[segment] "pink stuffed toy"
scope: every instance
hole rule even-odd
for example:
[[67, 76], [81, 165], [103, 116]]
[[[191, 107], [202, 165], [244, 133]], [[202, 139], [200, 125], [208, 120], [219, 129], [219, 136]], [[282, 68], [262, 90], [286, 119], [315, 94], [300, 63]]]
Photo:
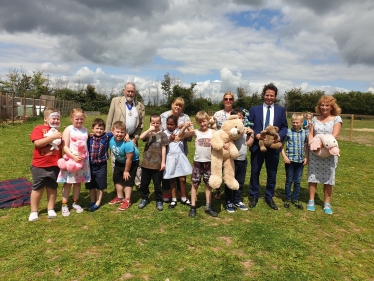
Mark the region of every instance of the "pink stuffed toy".
[[340, 152], [338, 145], [338, 143], [334, 136], [331, 134], [316, 134], [310, 143], [310, 148], [313, 154], [317, 156], [322, 158], [326, 158], [330, 156], [340, 156], [339, 152]]
[[70, 172], [74, 172], [79, 170], [83, 168], [83, 161], [86, 157], [86, 141], [85, 141], [81, 139], [77, 139], [80, 137], [73, 138], [72, 136], [72, 141], [75, 141], [73, 142], [71, 151], [73, 155], [79, 156], [83, 160], [80, 162], [76, 162], [72, 159], [66, 154], [64, 154], [63, 158], [60, 158], [57, 163], [59, 168], [62, 170], [67, 170]]

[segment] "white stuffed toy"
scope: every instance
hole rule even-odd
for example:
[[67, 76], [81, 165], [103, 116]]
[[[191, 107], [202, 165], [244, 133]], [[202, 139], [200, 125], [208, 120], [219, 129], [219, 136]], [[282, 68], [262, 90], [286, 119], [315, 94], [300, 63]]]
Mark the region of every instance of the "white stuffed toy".
[[[51, 150], [59, 150], [59, 147], [58, 147], [61, 143], [61, 139], [56, 139], [54, 140], [50, 143], [51, 147], [50, 151]], [[59, 131], [55, 128], [51, 128], [45, 135], [44, 133], [44, 137], [47, 137], [51, 135], [57, 131]]]
[[326, 158], [332, 156], [340, 156], [340, 151], [338, 146], [338, 142], [332, 134], [316, 134], [310, 143], [310, 148], [313, 154], [317, 156], [322, 158]]

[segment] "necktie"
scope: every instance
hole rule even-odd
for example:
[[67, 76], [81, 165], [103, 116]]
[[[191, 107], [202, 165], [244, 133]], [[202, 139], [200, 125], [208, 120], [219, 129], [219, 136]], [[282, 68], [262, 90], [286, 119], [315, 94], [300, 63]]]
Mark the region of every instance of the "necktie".
[[269, 125], [270, 117], [270, 110], [271, 106], [268, 106], [267, 112], [266, 116], [264, 129]]

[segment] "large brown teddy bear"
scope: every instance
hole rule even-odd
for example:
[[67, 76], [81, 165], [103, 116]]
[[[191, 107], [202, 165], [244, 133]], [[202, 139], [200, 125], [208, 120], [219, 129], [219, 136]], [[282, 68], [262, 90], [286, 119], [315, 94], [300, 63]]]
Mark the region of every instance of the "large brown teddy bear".
[[[277, 126], [268, 125], [264, 130], [260, 132], [261, 137], [259, 141], [259, 145], [261, 152], [266, 152], [267, 148], [274, 149], [278, 149], [282, 147], [282, 143], [280, 141], [280, 137], [278, 133], [279, 129]], [[266, 136], [266, 140], [261, 139]], [[274, 142], [274, 141], [278, 140], [278, 142]]]
[[[233, 159], [236, 159], [239, 155], [238, 150], [233, 142], [242, 136], [244, 132], [244, 127], [243, 122], [239, 119], [237, 115], [230, 115], [227, 121], [224, 122], [220, 130], [213, 132], [211, 142], [212, 151], [211, 156], [211, 175], [209, 179], [209, 184], [213, 189], [219, 188], [222, 182], [222, 168], [223, 166], [224, 180], [225, 184], [232, 190], [239, 190], [239, 184], [235, 178], [235, 167]], [[228, 149], [224, 148], [225, 143], [229, 145]]]

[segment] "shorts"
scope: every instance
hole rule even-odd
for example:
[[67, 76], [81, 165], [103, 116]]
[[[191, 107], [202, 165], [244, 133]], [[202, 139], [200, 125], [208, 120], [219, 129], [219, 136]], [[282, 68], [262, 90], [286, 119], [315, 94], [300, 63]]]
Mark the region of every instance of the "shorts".
[[93, 189], [103, 190], [107, 189], [107, 162], [101, 162], [103, 163], [94, 164], [90, 164], [91, 177], [91, 181], [85, 184], [86, 188], [90, 190]]
[[32, 174], [33, 181], [32, 190], [36, 191], [41, 189], [45, 187], [48, 187], [52, 189], [57, 189], [58, 187], [57, 178], [60, 170], [58, 166], [46, 167], [38, 167], [32, 166], [31, 165], [30, 170]]
[[204, 183], [208, 185], [209, 184], [209, 180], [211, 173], [211, 162], [200, 162], [194, 161], [193, 165], [192, 176], [192, 184], [195, 186], [200, 184], [201, 180], [201, 176], [203, 176], [203, 179]]
[[125, 170], [125, 165], [124, 163], [120, 163], [116, 161], [115, 164], [113, 174], [113, 180], [114, 184], [119, 184], [123, 186], [124, 187], [129, 187], [127, 186], [133, 187], [135, 183], [135, 180], [137, 169], [139, 165], [139, 161], [133, 161], [129, 171], [130, 177], [127, 181], [123, 179], [124, 168]]

